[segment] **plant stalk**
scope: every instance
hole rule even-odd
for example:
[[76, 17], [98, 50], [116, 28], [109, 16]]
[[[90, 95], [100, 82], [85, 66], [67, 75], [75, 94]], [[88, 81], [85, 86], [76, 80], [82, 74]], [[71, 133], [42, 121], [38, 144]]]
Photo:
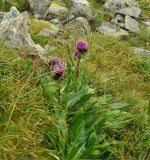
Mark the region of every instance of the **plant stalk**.
[[79, 55], [76, 67], [76, 78], [80, 77], [79, 76], [79, 69], [80, 61], [81, 57]]
[[144, 159], [144, 160], [148, 160], [150, 155], [150, 148], [148, 148], [148, 150]]
[[60, 88], [61, 84], [60, 86], [60, 80], [58, 83], [57, 96], [58, 105], [62, 104], [61, 103], [61, 86]]

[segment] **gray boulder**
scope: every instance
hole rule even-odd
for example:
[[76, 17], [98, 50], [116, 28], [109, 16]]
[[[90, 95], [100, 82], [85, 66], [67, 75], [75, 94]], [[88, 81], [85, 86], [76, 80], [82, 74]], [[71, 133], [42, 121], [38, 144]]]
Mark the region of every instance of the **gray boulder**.
[[49, 0], [28, 0], [28, 2], [30, 6], [31, 9], [33, 10], [35, 18], [43, 18], [43, 17], [45, 14], [49, 6]]
[[127, 16], [125, 15], [130, 16], [135, 18], [139, 18], [139, 17], [141, 13], [141, 9], [138, 7], [132, 6], [134, 7], [131, 7], [123, 8], [117, 11], [114, 12], [117, 13]]
[[120, 28], [115, 25], [112, 24], [108, 22], [104, 22], [106, 23], [103, 23], [95, 30], [105, 35], [111, 36], [119, 38], [128, 36], [129, 35], [128, 32]]
[[74, 15], [76, 17], [83, 17], [87, 19], [88, 21], [93, 20], [93, 15], [90, 5], [87, 0], [72, 0], [73, 5], [70, 12], [70, 15]]
[[86, 19], [82, 17], [79, 17], [71, 21], [67, 24], [65, 25], [64, 30], [64, 31], [73, 33], [74, 34], [79, 34], [77, 35], [82, 34], [87, 34], [91, 33], [91, 29], [89, 23]]
[[27, 14], [23, 15], [15, 8], [17, 7], [12, 7], [10, 10], [10, 12], [6, 13], [4, 16], [0, 26], [0, 38], [4, 39], [6, 43], [10, 45], [11, 46], [17, 46], [15, 47], [21, 46], [23, 45], [28, 46], [32, 44], [33, 44], [33, 42], [28, 32], [29, 28], [28, 27], [28, 18]]
[[129, 16], [126, 16], [125, 19], [125, 29], [129, 30], [130, 32], [137, 33], [140, 31], [139, 24], [137, 21]]
[[25, 47], [32, 50], [33, 49], [37, 51], [39, 55], [43, 53], [43, 50], [41, 46], [37, 45], [35, 45], [28, 32], [29, 30], [29, 26], [28, 28], [29, 21], [27, 13], [22, 14], [14, 7], [13, 6], [10, 10], [10, 12], [6, 13], [4, 16], [0, 26], [0, 39], [7, 45], [11, 47]]
[[49, 20], [56, 19], [56, 18], [62, 20], [66, 19], [68, 15], [68, 9], [64, 6], [62, 6], [58, 4], [53, 3], [55, 4], [51, 4], [51, 5], [48, 9], [45, 15], [45, 19]]

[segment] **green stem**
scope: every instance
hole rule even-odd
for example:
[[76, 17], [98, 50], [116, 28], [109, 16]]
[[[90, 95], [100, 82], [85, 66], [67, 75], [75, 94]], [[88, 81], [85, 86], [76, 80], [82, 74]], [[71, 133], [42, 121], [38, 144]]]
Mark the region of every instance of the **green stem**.
[[79, 76], [79, 71], [80, 59], [81, 59], [79, 55], [77, 64], [76, 69], [76, 78], [80, 77]]
[[58, 81], [57, 85], [58, 83], [57, 96], [58, 105], [62, 104], [61, 103], [61, 87], [60, 83], [62, 82]]
[[144, 159], [144, 160], [148, 160], [150, 155], [150, 148], [148, 148], [148, 150]]

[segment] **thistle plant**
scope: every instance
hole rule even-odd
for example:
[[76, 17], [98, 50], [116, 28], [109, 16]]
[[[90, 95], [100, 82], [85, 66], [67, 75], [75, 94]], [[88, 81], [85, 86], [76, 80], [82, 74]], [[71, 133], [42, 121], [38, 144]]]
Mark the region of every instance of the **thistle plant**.
[[61, 84], [60, 86], [61, 82], [59, 81], [63, 80], [63, 78], [65, 71], [65, 67], [64, 65], [60, 63], [60, 59], [58, 57], [54, 56], [55, 57], [51, 57], [49, 64], [51, 67], [51, 69], [53, 73], [53, 81], [54, 79], [57, 83], [58, 81], [57, 85], [58, 89], [57, 90], [57, 100], [59, 105], [60, 105], [61, 99]]
[[78, 40], [77, 42], [76, 40], [76, 48], [73, 54], [73, 56], [77, 58], [76, 72], [76, 76], [78, 79], [79, 73], [79, 68], [80, 62], [82, 55], [86, 53], [88, 48], [88, 43], [86, 41], [82, 40]]

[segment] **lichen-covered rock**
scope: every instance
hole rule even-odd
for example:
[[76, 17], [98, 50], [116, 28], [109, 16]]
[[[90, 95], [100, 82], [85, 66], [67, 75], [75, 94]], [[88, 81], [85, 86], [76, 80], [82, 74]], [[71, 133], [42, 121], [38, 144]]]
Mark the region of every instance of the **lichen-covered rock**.
[[139, 24], [136, 20], [129, 16], [126, 16], [125, 19], [125, 28], [131, 32], [136, 33], [138, 33], [140, 31]]
[[68, 9], [64, 6], [62, 6], [56, 3], [57, 4], [54, 3], [52, 4], [51, 5], [48, 9], [45, 15], [45, 19], [48, 20], [57, 19], [55, 18], [62, 20], [66, 19], [68, 15]]
[[22, 45], [28, 46], [32, 44], [33, 44], [33, 42], [28, 32], [28, 17], [25, 13], [25, 15], [23, 15], [14, 7], [13, 6], [10, 10], [10, 12], [6, 13], [4, 16], [0, 26], [0, 38], [4, 40], [8, 45], [17, 47], [20, 46], [24, 46]]
[[28, 0], [28, 2], [30, 6], [30, 7], [33, 11], [35, 16], [35, 18], [43, 18], [43, 17], [45, 14], [49, 6], [49, 0]]
[[102, 24], [95, 30], [105, 35], [111, 36], [119, 38], [128, 36], [129, 35], [128, 32], [120, 28], [115, 25], [112, 24], [108, 22], [106, 22]]
[[73, 5], [70, 12], [70, 15], [74, 15], [76, 17], [83, 17], [87, 19], [88, 21], [93, 20], [93, 15], [90, 5], [87, 0], [72, 0]]
[[43, 53], [43, 50], [41, 46], [37, 45], [36, 46], [31, 38], [30, 34], [28, 33], [29, 29], [28, 25], [29, 23], [29, 21], [27, 13], [22, 14], [15, 8], [17, 7], [12, 7], [10, 10], [10, 12], [6, 13], [4, 16], [0, 26], [0, 38], [3, 42], [4, 43], [9, 46], [14, 47], [26, 47], [28, 49], [36, 48], [36, 49], [40, 55], [41, 54]]
[[82, 17], [79, 17], [71, 21], [67, 24], [65, 26], [64, 30], [68, 32], [70, 32], [76, 34], [87, 34], [91, 33], [91, 29], [89, 23], [86, 19]]

